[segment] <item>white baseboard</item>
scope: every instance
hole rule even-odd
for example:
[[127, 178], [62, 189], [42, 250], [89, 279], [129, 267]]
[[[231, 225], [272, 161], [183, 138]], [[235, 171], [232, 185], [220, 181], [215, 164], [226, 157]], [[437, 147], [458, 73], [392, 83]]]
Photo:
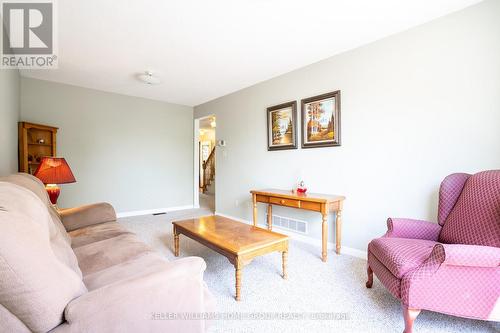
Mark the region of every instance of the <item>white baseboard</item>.
[[[273, 226], [273, 230], [275, 230], [290, 237], [295, 240], [303, 242], [317, 247], [321, 247], [321, 240], [310, 237], [288, 230]], [[349, 247], [342, 246], [341, 253], [366, 260], [367, 258], [367, 252], [357, 249]], [[238, 221], [244, 223], [249, 224], [253, 224], [253, 222], [218, 212], [215, 212], [215, 215], [217, 215]], [[327, 249], [332, 250], [336, 248], [335, 244], [331, 242], [327, 242]], [[259, 224], [265, 227], [265, 225]]]
[[122, 212], [117, 213], [117, 217], [119, 218], [137, 216], [145, 215], [149, 215], [169, 212], [183, 210], [192, 209], [195, 207], [192, 205], [184, 205], [186, 206], [182, 206], [163, 208], [136, 211]]
[[343, 246], [342, 245], [341, 251], [344, 255], [345, 254], [362, 259], [367, 260], [367, 251], [365, 251], [354, 248]]

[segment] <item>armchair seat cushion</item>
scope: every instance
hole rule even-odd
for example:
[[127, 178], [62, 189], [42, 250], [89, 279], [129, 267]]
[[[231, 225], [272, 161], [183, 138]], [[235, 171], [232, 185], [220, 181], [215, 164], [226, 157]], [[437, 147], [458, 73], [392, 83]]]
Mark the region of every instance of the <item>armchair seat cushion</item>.
[[437, 242], [427, 240], [383, 237], [370, 241], [368, 248], [369, 252], [375, 256], [394, 276], [400, 279], [408, 272], [418, 267], [428, 258], [434, 246]]

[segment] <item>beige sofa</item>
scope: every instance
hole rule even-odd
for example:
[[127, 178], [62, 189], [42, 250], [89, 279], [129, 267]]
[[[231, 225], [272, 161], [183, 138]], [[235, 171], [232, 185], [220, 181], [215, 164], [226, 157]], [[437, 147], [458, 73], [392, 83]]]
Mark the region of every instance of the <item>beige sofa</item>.
[[[63, 210], [59, 212], [52, 208], [43, 185], [37, 178], [26, 174], [16, 174], [0, 179], [0, 332], [204, 332], [207, 324], [199, 315], [214, 310], [214, 301], [202, 279], [206, 265], [202, 258], [191, 257], [169, 262], [153, 251], [118, 223], [112, 206], [104, 203]], [[184, 318], [184, 314], [195, 314], [195, 318], [190, 320]]]

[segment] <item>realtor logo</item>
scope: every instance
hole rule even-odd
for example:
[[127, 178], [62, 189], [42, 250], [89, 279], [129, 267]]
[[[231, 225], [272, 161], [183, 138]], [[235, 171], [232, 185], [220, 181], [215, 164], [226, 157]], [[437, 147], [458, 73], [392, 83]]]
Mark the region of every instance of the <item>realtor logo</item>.
[[3, 0], [1, 4], [1, 14], [3, 23], [2, 36], [2, 49], [1, 68], [57, 68], [57, 57], [55, 53], [55, 28], [54, 1], [41, 1], [31, 2], [27, 1]]

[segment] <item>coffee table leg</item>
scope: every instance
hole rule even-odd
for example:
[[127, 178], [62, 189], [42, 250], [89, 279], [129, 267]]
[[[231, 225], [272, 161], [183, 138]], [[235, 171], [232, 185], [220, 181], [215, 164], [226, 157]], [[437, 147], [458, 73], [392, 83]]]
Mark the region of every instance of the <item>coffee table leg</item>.
[[236, 265], [235, 268], [235, 277], [236, 297], [236, 301], [240, 301], [241, 299], [241, 274], [242, 276], [241, 267], [238, 265]]
[[174, 225], [173, 233], [174, 235], [174, 254], [177, 258], [179, 255], [179, 234], [178, 234], [176, 229]]
[[283, 279], [287, 279], [288, 278], [287, 265], [288, 255], [288, 251], [283, 251], [282, 254], [282, 263], [283, 275]]

